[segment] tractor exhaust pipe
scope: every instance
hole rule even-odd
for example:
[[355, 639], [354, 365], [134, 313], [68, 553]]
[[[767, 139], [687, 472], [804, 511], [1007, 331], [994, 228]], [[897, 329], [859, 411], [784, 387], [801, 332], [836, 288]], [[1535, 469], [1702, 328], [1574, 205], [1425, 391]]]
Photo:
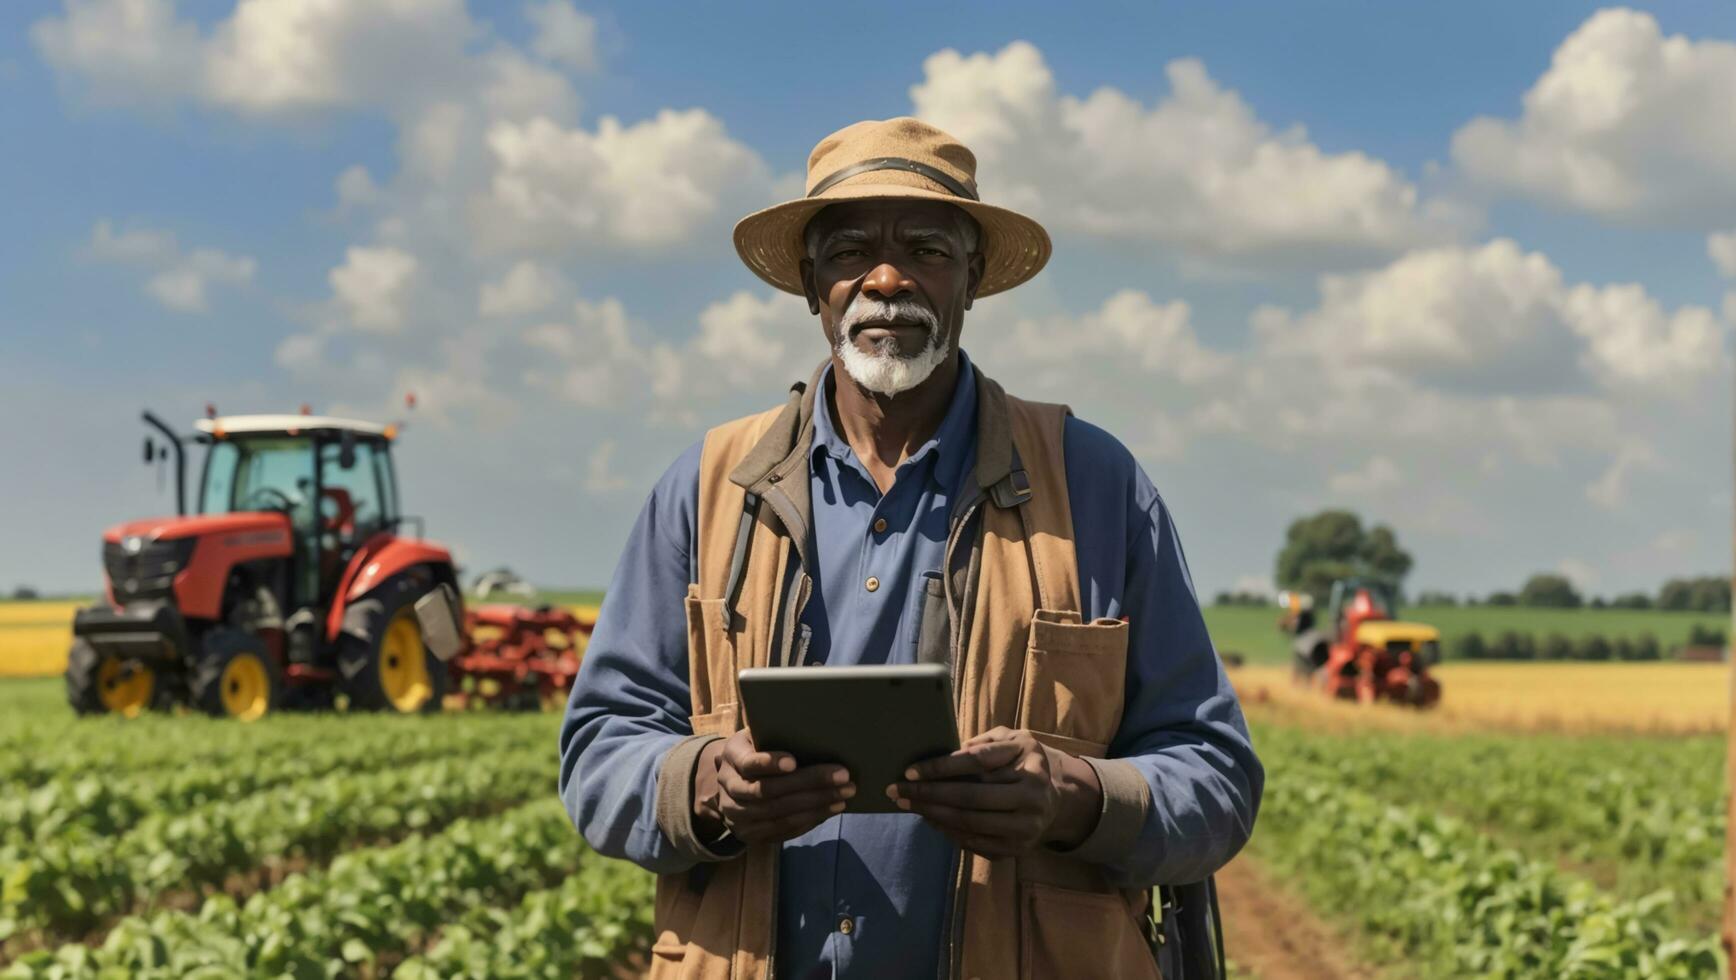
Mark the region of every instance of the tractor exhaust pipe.
[[183, 442], [164, 422], [150, 411], [145, 409], [141, 416], [144, 422], [157, 430], [174, 449], [175, 459], [175, 487], [177, 510], [177, 516], [186, 515], [185, 492], [185, 450]]

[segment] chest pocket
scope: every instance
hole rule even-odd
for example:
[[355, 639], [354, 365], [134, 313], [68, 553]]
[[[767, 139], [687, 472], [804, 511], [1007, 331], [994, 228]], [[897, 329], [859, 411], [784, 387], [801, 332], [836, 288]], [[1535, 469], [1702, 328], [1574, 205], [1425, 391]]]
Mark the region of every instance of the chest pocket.
[[1102, 757], [1120, 724], [1123, 706], [1128, 638], [1128, 623], [1106, 618], [1083, 624], [1076, 612], [1038, 609], [1034, 614], [1027, 647], [1019, 700], [1018, 725], [1046, 738], [1054, 747], [1082, 755]]

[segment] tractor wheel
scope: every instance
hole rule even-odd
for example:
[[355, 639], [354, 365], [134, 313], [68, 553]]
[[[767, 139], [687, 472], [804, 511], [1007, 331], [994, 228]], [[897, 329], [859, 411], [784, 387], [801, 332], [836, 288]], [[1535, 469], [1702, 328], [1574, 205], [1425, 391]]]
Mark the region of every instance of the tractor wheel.
[[191, 677], [192, 699], [197, 708], [212, 716], [233, 718], [242, 721], [256, 721], [280, 705], [283, 683], [276, 665], [271, 659], [262, 640], [257, 636], [229, 628], [216, 628], [207, 633], [203, 641], [202, 652]]
[[353, 709], [405, 713], [440, 711], [447, 686], [448, 668], [426, 648], [413, 606], [419, 594], [403, 580], [383, 587], [378, 593], [351, 605], [345, 616], [345, 628], [340, 637], [337, 658], [340, 681]]
[[65, 678], [68, 700], [75, 712], [82, 715], [112, 713], [134, 718], [157, 703], [158, 685], [154, 670], [144, 664], [102, 656], [85, 639], [75, 639], [69, 652]]

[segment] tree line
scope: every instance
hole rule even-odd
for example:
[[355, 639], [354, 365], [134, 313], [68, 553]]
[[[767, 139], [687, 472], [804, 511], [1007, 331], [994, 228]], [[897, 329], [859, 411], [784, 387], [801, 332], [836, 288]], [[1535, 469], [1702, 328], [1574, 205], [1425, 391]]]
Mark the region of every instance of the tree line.
[[[1353, 578], [1382, 584], [1395, 596], [1404, 597], [1403, 584], [1415, 561], [1400, 545], [1396, 533], [1384, 523], [1365, 526], [1360, 516], [1348, 510], [1330, 509], [1292, 521], [1275, 561], [1274, 580], [1278, 588], [1310, 594], [1323, 604], [1334, 581]], [[1424, 590], [1416, 595], [1413, 603], [1424, 606], [1478, 605], [1575, 608], [1652, 609], [1709, 613], [1729, 612], [1732, 606], [1731, 579], [1723, 574], [1671, 578], [1654, 594], [1636, 591], [1610, 597], [1584, 595], [1564, 574], [1546, 572], [1530, 576], [1517, 591], [1498, 590], [1482, 596]], [[1244, 590], [1216, 594], [1218, 605], [1263, 605], [1270, 601], [1267, 597]]]

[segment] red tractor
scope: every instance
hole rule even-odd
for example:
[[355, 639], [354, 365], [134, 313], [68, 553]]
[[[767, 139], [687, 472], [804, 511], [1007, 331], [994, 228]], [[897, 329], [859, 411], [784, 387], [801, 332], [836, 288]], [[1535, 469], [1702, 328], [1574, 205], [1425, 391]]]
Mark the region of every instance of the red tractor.
[[[197, 434], [181, 438], [149, 411], [142, 417], [162, 438], [145, 440], [146, 462], [163, 462], [173, 453], [177, 516], [131, 521], [104, 532], [105, 602], [77, 612], [65, 678], [69, 701], [77, 712], [130, 714], [188, 704], [209, 714], [252, 721], [276, 709], [332, 708], [342, 694], [350, 709], [407, 713], [440, 709], [444, 695], [468, 684], [465, 664], [482, 653], [471, 644], [468, 616], [457, 654], [443, 663], [427, 646], [413, 606], [435, 590], [456, 597], [457, 580], [450, 551], [421, 537], [421, 520], [401, 513], [391, 451], [397, 427], [307, 414], [210, 417], [196, 422]], [[576, 669], [577, 642], [506, 650], [523, 662], [477, 674], [491, 678], [485, 698], [566, 686]], [[207, 446], [192, 514], [185, 499], [187, 442]], [[539, 614], [510, 609], [495, 614], [509, 624]], [[574, 621], [568, 639], [589, 628]]]
[[1298, 678], [1319, 688], [1328, 696], [1368, 703], [1387, 701], [1425, 709], [1437, 703], [1441, 695], [1440, 683], [1430, 674], [1430, 667], [1439, 660], [1439, 632], [1434, 626], [1397, 620], [1397, 605], [1390, 589], [1376, 580], [1350, 579], [1333, 582], [1326, 630], [1315, 626], [1312, 597], [1301, 593], [1282, 593], [1279, 601], [1286, 611], [1279, 627], [1293, 636], [1294, 664]]

